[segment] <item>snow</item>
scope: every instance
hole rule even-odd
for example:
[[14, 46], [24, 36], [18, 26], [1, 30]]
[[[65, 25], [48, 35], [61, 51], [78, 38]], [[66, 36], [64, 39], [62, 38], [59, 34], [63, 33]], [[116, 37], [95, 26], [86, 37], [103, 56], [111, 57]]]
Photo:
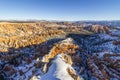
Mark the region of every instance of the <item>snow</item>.
[[110, 33], [113, 35], [120, 35], [120, 31], [118, 30], [119, 31], [114, 31]]
[[74, 80], [68, 73], [66, 70], [68, 68], [73, 68], [68, 64], [64, 62], [66, 61], [63, 60], [61, 55], [59, 55], [61, 54], [57, 55], [53, 61], [51, 66], [49, 68], [48, 72], [44, 75], [42, 76], [40, 80]]
[[[22, 64], [17, 67], [16, 66], [17, 73], [16, 74], [12, 76], [15, 80], [27, 80], [31, 77], [33, 76], [32, 71], [35, 70], [35, 65], [34, 67], [35, 60], [34, 60], [29, 64], [25, 64], [24, 60], [22, 63], [24, 64]], [[19, 71], [20, 70], [22, 70], [24, 74], [20, 76]]]
[[103, 58], [104, 53], [105, 54], [109, 54], [107, 53], [112, 54], [114, 54], [112, 52], [104, 51], [104, 52], [92, 53], [94, 54], [98, 54], [99, 59], [100, 58]]
[[63, 45], [61, 44], [69, 45], [71, 43], [75, 43], [75, 42], [72, 38], [68, 38], [58, 43], [60, 44]]
[[105, 34], [101, 33], [103, 34], [99, 34], [100, 39], [107, 40], [117, 40], [119, 38], [115, 37]]
[[[70, 65], [65, 62], [64, 59], [61, 54], [60, 54], [56, 56], [52, 62], [50, 67], [47, 68], [49, 68], [47, 73], [45, 75], [42, 71], [43, 67], [41, 68], [36, 68], [34, 64], [41, 60], [41, 57], [39, 57], [35, 60], [31, 60], [33, 61], [29, 64], [28, 64], [24, 61], [22, 61], [22, 62], [19, 66], [15, 67], [16, 73], [11, 76], [14, 80], [30, 80], [28, 79], [32, 78], [36, 80], [74, 80], [69, 74], [66, 69], [73, 69]], [[115, 45], [114, 46], [113, 41], [116, 41], [120, 39], [120, 37], [117, 37], [120, 35], [120, 31], [116, 31], [109, 34], [104, 34], [102, 33], [90, 36], [85, 38], [81, 38], [80, 45], [83, 50], [83, 53], [78, 51], [80, 53], [79, 56], [82, 56], [83, 59], [87, 58], [85, 57], [84, 53], [90, 52], [93, 56], [94, 55], [98, 54], [98, 57], [102, 59], [104, 54], [113, 54], [117, 53], [120, 54], [120, 45]], [[57, 44], [64, 45], [69, 45], [71, 43], [76, 44], [76, 40], [75, 42], [74, 39], [70, 38], [65, 38], [65, 39], [57, 43]], [[24, 55], [26, 58], [26, 56], [28, 57], [32, 55], [36, 51], [31, 51], [34, 47], [32, 48], [26, 48], [20, 51], [25, 54]], [[118, 56], [111, 56], [113, 57], [109, 57], [113, 60], [120, 59], [120, 57]], [[81, 74], [85, 77], [84, 78], [88, 79], [87, 72], [90, 72], [86, 70], [87, 71], [83, 73], [85, 74]], [[77, 71], [75, 72], [79, 71], [81, 66], [74, 66], [74, 69]], [[20, 75], [19, 70], [21, 70], [25, 73], [22, 75]], [[50, 56], [51, 55], [53, 48], [50, 48], [52, 49], [48, 52]], [[98, 67], [94, 64], [91, 65], [98, 69]], [[109, 80], [117, 80], [119, 79], [112, 78]], [[81, 67], [85, 66], [85, 61], [83, 61], [83, 66]], [[94, 76], [90, 78], [93, 79], [97, 79]], [[44, 59], [46, 58], [42, 57], [43, 58], [42, 60], [43, 62], [45, 61]], [[3, 64], [3, 61], [0, 61], [0, 64]], [[98, 71], [95, 72], [100, 74], [102, 74]], [[117, 36], [111, 36], [113, 35], [119, 35]], [[49, 44], [49, 42], [46, 42], [46, 44]], [[2, 66], [0, 66], [0, 69], [2, 69]], [[4, 61], [4, 63], [6, 62], [7, 64], [7, 61]], [[32, 72], [36, 72], [34, 73], [32, 75]], [[108, 72], [111, 74], [112, 74], [112, 72]], [[114, 73], [113, 76], [116, 76]], [[14, 53], [18, 53], [17, 51]], [[88, 76], [92, 76], [92, 73], [91, 75]], [[120, 63], [120, 62], [118, 63], [119, 65]], [[53, 45], [48, 45], [51, 46]], [[3, 54], [6, 55], [8, 54]], [[44, 44], [43, 46], [45, 46]], [[84, 56], [85, 58], [83, 58]], [[18, 60], [19, 62], [19, 59]]]

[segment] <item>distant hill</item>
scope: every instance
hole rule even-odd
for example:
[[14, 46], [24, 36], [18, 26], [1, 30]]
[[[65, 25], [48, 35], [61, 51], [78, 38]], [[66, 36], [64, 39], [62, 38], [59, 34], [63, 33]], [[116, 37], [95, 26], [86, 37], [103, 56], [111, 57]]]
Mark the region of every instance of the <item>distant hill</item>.
[[114, 20], [112, 21], [77, 21], [73, 23], [78, 24], [86, 24], [97, 25], [95, 24], [107, 26], [118, 27], [119, 26], [120, 28], [120, 20]]

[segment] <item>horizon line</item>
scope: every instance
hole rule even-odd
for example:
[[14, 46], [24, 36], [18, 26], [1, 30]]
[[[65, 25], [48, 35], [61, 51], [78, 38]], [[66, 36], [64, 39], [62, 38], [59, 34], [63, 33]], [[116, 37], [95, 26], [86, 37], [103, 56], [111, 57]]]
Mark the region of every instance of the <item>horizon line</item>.
[[104, 20], [94, 20], [96, 19], [91, 20], [93, 19], [89, 20], [84, 19], [86, 20], [63, 20], [51, 19], [24, 19], [26, 20], [22, 19], [0, 19], [0, 22], [4, 21], [2, 22], [7, 21], [66, 21], [71, 22], [84, 21], [120, 21], [120, 19], [118, 20], [119, 19], [107, 20], [102, 19]]

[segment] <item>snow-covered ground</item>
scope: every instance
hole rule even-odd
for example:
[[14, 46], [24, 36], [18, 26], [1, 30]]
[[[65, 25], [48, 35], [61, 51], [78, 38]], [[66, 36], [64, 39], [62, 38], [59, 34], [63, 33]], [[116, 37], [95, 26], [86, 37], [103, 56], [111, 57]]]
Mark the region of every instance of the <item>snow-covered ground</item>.
[[[75, 65], [71, 65], [66, 62], [65, 58], [63, 58], [63, 54], [58, 54], [50, 61], [52, 62], [45, 63], [44, 60], [44, 56], [37, 56], [37, 60], [32, 58], [35, 53], [36, 55], [35, 48], [36, 47], [28, 48], [24, 48], [19, 51], [23, 53], [22, 56], [15, 58], [17, 61], [21, 60], [21, 62], [16, 66], [12, 63], [9, 62], [9, 61], [2, 59], [3, 56], [1, 57], [2, 53], [0, 56], [1, 59], [0, 64], [0, 76], [1, 80], [3, 79], [3, 74], [7, 74], [4, 77], [7, 77], [4, 79], [20, 80], [30, 80], [28, 79], [35, 80], [80, 80], [84, 79], [86, 80], [106, 80], [120, 80], [119, 76], [117, 75], [120, 75], [119, 70], [119, 65], [120, 63], [118, 62], [120, 58], [119, 53], [120, 55], [120, 44], [116, 45], [112, 43], [115, 41], [120, 40], [120, 31], [115, 31], [108, 34], [103, 33], [95, 34], [86, 37], [82, 37], [78, 36], [75, 38], [78, 39], [75, 43], [75, 39], [71, 37], [72, 38], [67, 38], [55, 44], [66, 45], [72, 43], [81, 47], [82, 51], [81, 50], [77, 50], [76, 52], [78, 56], [73, 60], [77, 62], [72, 63]], [[99, 76], [93, 73], [99, 71], [101, 75], [105, 70], [107, 70], [105, 74], [107, 75], [105, 76], [104, 75], [102, 76], [106, 78], [101, 78], [99, 79]], [[53, 55], [51, 53], [53, 49], [53, 48], [55, 46], [48, 42], [49, 43], [44, 43], [49, 45], [47, 46], [52, 46], [48, 53], [49, 55]], [[45, 72], [42, 70], [46, 67], [43, 66], [46, 64], [50, 64], [45, 68], [47, 68], [47, 72]], [[77, 79], [74, 78], [76, 77], [71, 76], [71, 74], [80, 77]], [[40, 66], [41, 63], [42, 65], [42, 66], [38, 68], [36, 65]], [[72, 71], [74, 72], [70, 74], [69, 70], [68, 70], [69, 68], [71, 72]], [[112, 74], [110, 73], [114, 72], [114, 75], [111, 77]], [[38, 61], [39, 63], [40, 61], [42, 62], [38, 65]], [[102, 69], [101, 70], [101, 65], [104, 68]], [[80, 60], [79, 62], [77, 58], [81, 59]], [[15, 72], [10, 71], [13, 69]], [[73, 56], [74, 55], [71, 55], [71, 59]], [[43, 47], [45, 46], [47, 45], [43, 45]], [[6, 64], [6, 68], [4, 67]], [[93, 66], [91, 69], [91, 65]], [[27, 60], [23, 60], [26, 59], [27, 57]], [[107, 76], [109, 76], [110, 77], [105, 77]], [[17, 53], [18, 52], [14, 53], [17, 54]], [[89, 59], [90, 61], [90, 62], [88, 61]], [[114, 54], [116, 55], [111, 55]], [[26, 62], [28, 61], [29, 63]], [[113, 64], [115, 65], [110, 65]], [[36, 48], [38, 48], [37, 46]], [[5, 53], [7, 54], [9, 53]], [[96, 56], [97, 54], [97, 58]], [[77, 44], [78, 43], [80, 44]], [[112, 61], [109, 61], [110, 60]]]
[[53, 61], [51, 66], [49, 68], [48, 72], [40, 78], [42, 79], [40, 80], [75, 80], [68, 74], [67, 69], [68, 68], [74, 69], [71, 67], [72, 66], [68, 64], [64, 61], [66, 60], [63, 60], [61, 55], [57, 55]]

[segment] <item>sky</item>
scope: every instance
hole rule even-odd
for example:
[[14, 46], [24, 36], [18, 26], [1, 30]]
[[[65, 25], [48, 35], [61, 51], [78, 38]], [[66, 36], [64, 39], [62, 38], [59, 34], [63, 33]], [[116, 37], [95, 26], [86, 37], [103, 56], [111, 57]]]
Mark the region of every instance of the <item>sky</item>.
[[59, 20], [70, 21], [87, 20], [120, 20], [120, 0], [0, 0], [0, 20], [30, 20], [34, 19], [39, 20]]

